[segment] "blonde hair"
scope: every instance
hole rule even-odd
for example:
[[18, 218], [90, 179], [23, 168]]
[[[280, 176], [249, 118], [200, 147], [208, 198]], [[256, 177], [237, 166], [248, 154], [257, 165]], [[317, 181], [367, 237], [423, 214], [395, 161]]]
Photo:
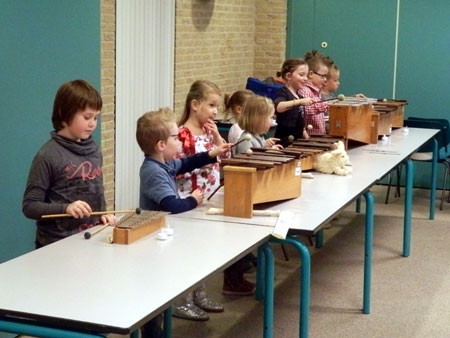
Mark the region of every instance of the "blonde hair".
[[208, 98], [208, 94], [216, 94], [222, 97], [222, 93], [217, 85], [207, 80], [196, 80], [191, 86], [186, 98], [184, 109], [183, 113], [178, 122], [179, 126], [184, 124], [188, 119], [190, 115], [191, 111], [190, 107], [193, 100], [198, 100], [196, 101], [201, 102]]
[[233, 114], [236, 114], [236, 107], [240, 106], [242, 107], [244, 103], [249, 96], [254, 95], [253, 91], [247, 90], [237, 90], [231, 95], [227, 93], [225, 94], [224, 99], [224, 104], [225, 108], [224, 115], [223, 119], [226, 120], [230, 112]]
[[263, 96], [255, 95], [249, 97], [245, 102], [243, 106], [241, 115], [239, 117], [238, 123], [241, 128], [246, 131], [255, 134], [261, 134], [266, 132], [265, 127], [265, 122], [274, 111], [274, 106], [271, 100]]
[[175, 123], [174, 114], [170, 108], [161, 108], [156, 111], [147, 112], [140, 117], [137, 121], [136, 138], [137, 142], [144, 154], [151, 155], [155, 152], [155, 148], [158, 142], [162, 140], [167, 140], [170, 136], [171, 132], [170, 130]]

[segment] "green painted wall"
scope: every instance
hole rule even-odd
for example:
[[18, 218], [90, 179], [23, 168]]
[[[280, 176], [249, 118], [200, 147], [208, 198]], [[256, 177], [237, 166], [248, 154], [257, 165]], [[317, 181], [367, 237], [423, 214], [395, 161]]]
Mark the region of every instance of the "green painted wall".
[[[357, 1], [353, 0], [288, 0], [288, 12], [287, 57], [303, 56], [306, 51], [315, 49], [333, 58], [341, 69], [341, 88], [338, 92], [349, 95], [361, 92], [371, 97], [380, 98], [396, 98], [407, 99], [406, 116], [450, 118], [450, 98], [448, 91], [450, 80], [449, 62], [450, 58], [450, 2], [446, 0], [427, 1], [423, 0], [410, 1], [374, 0]], [[418, 163], [415, 172], [415, 186], [428, 187], [430, 174], [429, 165]], [[438, 186], [442, 186], [443, 168], [439, 168], [438, 179]], [[328, 48], [322, 48], [322, 41], [328, 42]], [[397, 14], [398, 16], [398, 38], [396, 43]]]
[[35, 226], [33, 221], [25, 218], [21, 210], [22, 198], [30, 164], [39, 147], [47, 140], [52, 129], [51, 114], [54, 96], [58, 87], [63, 83], [78, 78], [86, 79], [99, 89], [100, 81], [100, 2], [96, 0], [1, 0], [0, 5], [0, 77], [0, 124], [2, 128], [0, 148], [2, 156], [1, 164], [0, 199], [1, 211], [0, 242], [0, 263], [34, 249]]

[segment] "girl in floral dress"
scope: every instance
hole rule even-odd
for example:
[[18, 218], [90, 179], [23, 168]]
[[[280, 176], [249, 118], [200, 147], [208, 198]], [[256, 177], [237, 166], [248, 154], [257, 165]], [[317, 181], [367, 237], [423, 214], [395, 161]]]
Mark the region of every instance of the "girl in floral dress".
[[[222, 93], [218, 87], [213, 83], [205, 80], [198, 80], [193, 83], [187, 96], [183, 113], [178, 123], [179, 127], [179, 131], [178, 135], [180, 142], [179, 157], [185, 157], [201, 152], [210, 150], [225, 143], [219, 132], [214, 120], [222, 100]], [[200, 321], [209, 319], [207, 312], [219, 312], [223, 311], [223, 305], [210, 299], [207, 294], [205, 282], [191, 292], [174, 306], [173, 316], [181, 318]], [[209, 196], [220, 184], [220, 164], [216, 162], [177, 177], [177, 183], [180, 197], [184, 198], [197, 188], [202, 189], [205, 196]], [[231, 153], [227, 152], [221, 157], [229, 157]], [[201, 260], [197, 264], [202, 264]]]

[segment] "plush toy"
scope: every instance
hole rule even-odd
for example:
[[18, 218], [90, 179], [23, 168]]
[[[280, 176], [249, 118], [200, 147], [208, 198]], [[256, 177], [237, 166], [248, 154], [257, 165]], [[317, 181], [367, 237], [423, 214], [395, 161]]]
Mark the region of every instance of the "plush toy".
[[349, 174], [352, 170], [350, 161], [347, 152], [346, 154], [344, 143], [341, 141], [339, 141], [334, 144], [334, 149], [326, 152], [317, 156], [314, 165], [314, 169], [319, 172], [329, 174], [334, 174], [343, 176]]

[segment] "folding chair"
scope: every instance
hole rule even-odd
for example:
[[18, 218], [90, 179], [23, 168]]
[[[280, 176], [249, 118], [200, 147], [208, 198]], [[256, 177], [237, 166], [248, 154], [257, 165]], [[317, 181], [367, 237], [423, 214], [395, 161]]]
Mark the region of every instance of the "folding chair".
[[[440, 205], [440, 210], [443, 210], [443, 204], [447, 183], [447, 179], [450, 172], [450, 161], [449, 157], [450, 153], [450, 126], [449, 121], [445, 119], [425, 118], [409, 117], [405, 122], [405, 126], [415, 128], [439, 129], [440, 131], [435, 137], [420, 147], [415, 153], [411, 155], [411, 160], [432, 163], [432, 161], [434, 142], [437, 142], [438, 154], [437, 163], [445, 165], [445, 170]], [[401, 168], [397, 167], [397, 195], [399, 192], [399, 181], [401, 170]], [[387, 204], [390, 190], [390, 186], [392, 182], [392, 177], [390, 173], [387, 195], [385, 202]], [[437, 169], [438, 168], [432, 168], [432, 172]], [[433, 198], [434, 194], [432, 191], [431, 198]]]

